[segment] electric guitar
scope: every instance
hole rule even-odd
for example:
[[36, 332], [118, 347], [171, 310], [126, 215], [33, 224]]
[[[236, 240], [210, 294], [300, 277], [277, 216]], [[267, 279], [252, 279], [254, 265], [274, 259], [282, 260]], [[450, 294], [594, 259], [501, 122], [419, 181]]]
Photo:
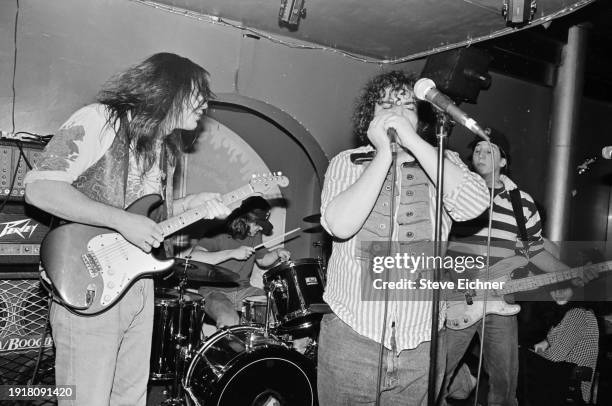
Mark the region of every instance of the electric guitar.
[[[527, 261], [524, 257], [517, 256], [504, 259], [500, 262], [505, 261], [503, 265], [506, 276], [494, 278], [490, 282], [503, 282], [502, 288], [495, 290], [488, 290], [486, 300], [484, 300], [485, 290], [475, 290], [449, 293], [447, 299], [447, 314], [446, 327], [455, 330], [460, 330], [471, 326], [483, 318], [483, 307], [486, 314], [511, 315], [517, 314], [521, 309], [520, 305], [507, 303], [504, 299], [503, 295], [524, 291], [533, 290], [548, 285], [581, 277], [583, 270], [591, 270], [598, 273], [612, 270], [612, 261], [605, 262], [579, 267], [557, 272], [551, 272], [513, 280], [508, 278], [513, 269], [526, 265]], [[499, 273], [499, 269], [494, 269], [499, 263], [490, 267], [491, 272]]]
[[[40, 251], [42, 264], [55, 292], [68, 309], [78, 314], [87, 315], [102, 313], [113, 305], [137, 279], [147, 275], [153, 275], [164, 272], [173, 265], [174, 259], [158, 260], [153, 253], [146, 253], [128, 241], [120, 234], [108, 228], [91, 226], [77, 223], [69, 223], [60, 226], [49, 232], [42, 242]], [[248, 184], [222, 196], [221, 200], [227, 206], [255, 194], [263, 194], [275, 186], [286, 187], [290, 181], [280, 173], [254, 176]], [[201, 219], [210, 218], [204, 205], [182, 213], [159, 223], [163, 231], [164, 238]], [[154, 208], [160, 205], [163, 199], [158, 195], [146, 195], [137, 200], [125, 210], [129, 212], [148, 216]], [[163, 251], [163, 247], [156, 251]]]

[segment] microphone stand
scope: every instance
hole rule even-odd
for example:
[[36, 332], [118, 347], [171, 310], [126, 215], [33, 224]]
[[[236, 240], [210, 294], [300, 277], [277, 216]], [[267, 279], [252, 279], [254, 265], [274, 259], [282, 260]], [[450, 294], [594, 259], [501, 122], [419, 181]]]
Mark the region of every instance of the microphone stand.
[[[434, 257], [439, 258], [442, 252], [442, 240], [441, 242], [442, 228], [443, 188], [445, 143], [448, 135], [454, 123], [447, 114], [440, 112], [436, 112], [436, 137], [438, 141], [438, 152], [437, 167], [436, 192], [435, 236]], [[439, 289], [433, 289], [432, 306], [432, 316], [430, 350], [430, 361], [428, 381], [428, 406], [435, 406], [436, 402], [436, 373], [437, 367], [439, 311], [440, 293]], [[433, 282], [439, 282], [441, 278], [441, 273], [439, 261], [435, 261], [436, 265], [433, 275]]]
[[[386, 249], [386, 256], [390, 257], [392, 252], [393, 238], [395, 231], [395, 221], [394, 217], [395, 209], [395, 197], [397, 177], [397, 159], [398, 151], [397, 134], [393, 128], [392, 131], [387, 130], [391, 141], [392, 158], [391, 169], [391, 186], [389, 214], [390, 221], [390, 225], [388, 243]], [[375, 406], [380, 406], [381, 402], [383, 379], [383, 368], [386, 333], [388, 313], [389, 297], [389, 289], [384, 289], [384, 306], [381, 339], [379, 350], [377, 377]], [[385, 282], [389, 282], [389, 272], [385, 272]]]

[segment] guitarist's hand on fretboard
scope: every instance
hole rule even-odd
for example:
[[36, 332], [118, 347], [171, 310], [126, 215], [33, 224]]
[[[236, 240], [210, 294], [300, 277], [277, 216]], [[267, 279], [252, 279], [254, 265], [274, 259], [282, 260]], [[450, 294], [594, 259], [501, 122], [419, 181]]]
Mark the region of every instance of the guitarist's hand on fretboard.
[[[205, 211], [207, 212], [204, 218], [209, 219], [217, 218], [220, 219], [226, 218], [231, 212], [231, 211], [218, 197], [211, 200], [205, 200], [198, 204], [200, 198], [195, 198], [191, 200], [190, 207], [196, 206], [194, 207], [203, 206]], [[212, 195], [209, 193], [204, 193], [198, 195]]]
[[210, 219], [215, 218], [224, 218], [228, 216], [231, 211], [227, 206], [222, 203], [220, 194], [218, 193], [201, 192], [201, 193], [190, 194], [181, 199], [178, 199], [175, 204], [175, 214], [179, 214], [188, 210], [205, 205], [207, 210], [209, 210], [211, 217], [206, 217]]
[[581, 287], [585, 285], [592, 280], [598, 278], [599, 274], [596, 269], [586, 267], [586, 265], [591, 265], [593, 262], [586, 262], [585, 267], [581, 273], [580, 277], [572, 279], [572, 283], [574, 286]]

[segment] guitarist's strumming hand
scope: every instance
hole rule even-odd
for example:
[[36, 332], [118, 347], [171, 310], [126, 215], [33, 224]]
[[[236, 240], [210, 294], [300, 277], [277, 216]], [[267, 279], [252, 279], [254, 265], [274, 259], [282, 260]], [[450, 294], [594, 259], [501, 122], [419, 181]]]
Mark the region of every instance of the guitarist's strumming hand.
[[154, 248], [158, 248], [163, 241], [163, 233], [161, 227], [154, 221], [143, 215], [131, 213], [126, 211], [123, 217], [119, 223], [115, 228], [126, 240], [148, 253]]

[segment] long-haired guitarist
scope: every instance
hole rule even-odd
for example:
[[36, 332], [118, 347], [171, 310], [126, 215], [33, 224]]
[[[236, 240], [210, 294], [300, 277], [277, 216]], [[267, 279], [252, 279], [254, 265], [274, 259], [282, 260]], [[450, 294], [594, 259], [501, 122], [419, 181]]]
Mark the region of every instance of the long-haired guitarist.
[[[26, 181], [26, 201], [64, 220], [94, 226], [109, 227], [146, 253], [163, 243], [163, 231], [156, 222], [144, 215], [125, 211], [130, 204], [148, 194], [159, 194], [167, 200], [161, 218], [202, 205], [206, 206], [209, 218], [229, 215], [229, 209], [219, 201], [217, 194], [199, 193], [172, 201], [173, 168], [181, 151], [179, 129], [194, 130], [205, 111], [212, 95], [207, 71], [187, 58], [169, 53], [159, 53], [128, 69], [108, 81], [97, 97], [97, 102], [79, 109], [65, 122], [47, 146], [36, 168], [29, 172]], [[58, 303], [53, 303], [50, 318], [56, 350], [56, 385], [76, 385], [76, 401], [60, 401], [60, 404], [89, 405], [145, 405], [154, 309], [153, 280], [142, 279], [134, 283], [118, 302], [103, 313], [92, 316], [76, 315]]]
[[[470, 145], [472, 151], [471, 164], [474, 170], [483, 177], [489, 187], [494, 179], [494, 192], [492, 218], [490, 264], [498, 267], [519, 255], [526, 255], [532, 263], [546, 273], [570, 269], [544, 249], [541, 220], [533, 199], [529, 194], [518, 189], [517, 185], [507, 176], [510, 162], [510, 145], [504, 134], [494, 129], [490, 135], [491, 144], [476, 138]], [[498, 406], [517, 406], [516, 394], [518, 374], [518, 353], [517, 320], [516, 315], [487, 314], [484, 319], [485, 327], [484, 337], [479, 337], [483, 348], [483, 363], [489, 377], [488, 404]], [[455, 224], [447, 254], [455, 257], [464, 256], [487, 255], [488, 210], [478, 218], [468, 222]], [[465, 353], [475, 334], [480, 334], [483, 320], [462, 329], [447, 329], [447, 366], [443, 394], [456, 391], [458, 382], [448, 384]], [[517, 217], [512, 204], [513, 194], [518, 210], [522, 211], [527, 240], [522, 248], [518, 241], [522, 240]], [[568, 288], [550, 292], [554, 299], [559, 302], [566, 302], [572, 296], [572, 290]], [[585, 278], [593, 278], [589, 273]], [[442, 404], [447, 405], [444, 398]]]

